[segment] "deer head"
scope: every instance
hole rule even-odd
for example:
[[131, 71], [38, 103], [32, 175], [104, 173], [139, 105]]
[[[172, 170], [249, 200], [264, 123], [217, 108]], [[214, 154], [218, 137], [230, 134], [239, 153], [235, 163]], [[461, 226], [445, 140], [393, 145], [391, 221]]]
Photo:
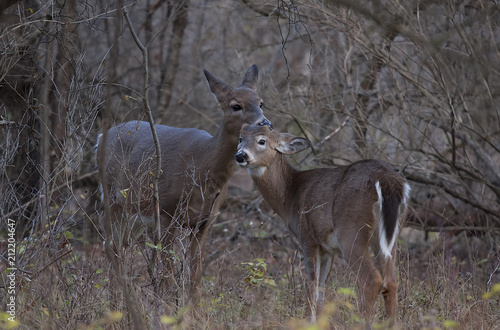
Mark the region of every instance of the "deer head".
[[257, 93], [259, 71], [257, 65], [252, 65], [245, 74], [242, 84], [236, 88], [232, 88], [228, 86], [217, 77], [205, 70], [204, 71], [209, 87], [224, 114], [224, 122], [221, 126], [230, 131], [238, 134], [243, 124], [250, 123], [260, 125], [268, 125], [272, 130], [272, 124], [263, 114], [262, 109], [263, 105], [263, 101]]
[[310, 147], [310, 141], [304, 138], [295, 136], [288, 133], [280, 133], [272, 131], [267, 127], [252, 126], [244, 124], [241, 131], [239, 140], [238, 151], [235, 156], [237, 163], [242, 167], [247, 167], [251, 174], [259, 175], [263, 174], [270, 165], [275, 159], [276, 152], [288, 155], [297, 153]]

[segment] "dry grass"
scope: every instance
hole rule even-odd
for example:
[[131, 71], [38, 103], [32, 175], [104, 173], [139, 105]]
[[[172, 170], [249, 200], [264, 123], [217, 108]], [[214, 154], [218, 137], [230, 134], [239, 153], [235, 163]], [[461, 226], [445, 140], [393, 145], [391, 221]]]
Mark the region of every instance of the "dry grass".
[[[177, 248], [175, 253], [160, 250], [159, 258], [173, 258], [176, 267], [173, 274], [168, 274], [159, 261], [156, 271], [156, 284], [152, 284], [144, 257], [153, 247], [147, 244], [137, 244], [126, 251], [122, 263], [128, 281], [133, 284], [135, 296], [144, 318], [151, 329], [356, 329], [362, 326], [354, 291], [354, 276], [338, 258], [330, 278], [325, 312], [316, 325], [312, 325], [306, 320], [307, 302], [304, 289], [303, 266], [290, 238], [279, 226], [280, 220], [269, 215], [264, 205], [255, 194], [248, 194], [245, 198], [229, 199], [222, 214], [213, 228], [207, 245], [201, 305], [193, 310], [184, 306], [182, 292], [185, 286], [182, 249]], [[132, 327], [127, 309], [112, 283], [111, 269], [98, 234], [94, 230], [89, 234], [90, 228], [75, 227], [54, 223], [53, 227], [18, 244], [19, 266], [17, 305], [19, 329], [126, 329]], [[496, 329], [500, 324], [499, 295], [483, 300], [483, 295], [499, 279], [493, 268], [498, 262], [493, 255], [484, 260], [481, 256], [483, 249], [477, 243], [481, 239], [462, 235], [430, 235], [427, 241], [411, 246], [403, 238], [400, 242], [399, 289], [399, 328], [411, 329], [451, 328], [464, 329]], [[382, 299], [378, 299], [375, 328], [384, 328]], [[471, 259], [463, 256], [462, 252], [473, 246]], [[2, 283], [7, 273], [2, 269]], [[169, 276], [173, 276], [174, 281], [168, 281]]]

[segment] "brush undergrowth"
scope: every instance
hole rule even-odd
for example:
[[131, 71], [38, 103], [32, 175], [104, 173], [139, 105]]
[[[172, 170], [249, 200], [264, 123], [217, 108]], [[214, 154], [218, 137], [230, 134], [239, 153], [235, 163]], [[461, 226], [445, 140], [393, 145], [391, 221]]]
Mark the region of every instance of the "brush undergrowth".
[[[243, 216], [228, 211], [213, 227], [206, 249], [205, 268], [200, 306], [190, 307], [182, 293], [186, 287], [183, 249], [167, 250], [146, 241], [126, 249], [122, 262], [127, 282], [132, 283], [134, 297], [146, 322], [151, 329], [356, 329], [364, 327], [358, 308], [354, 286], [355, 277], [338, 258], [329, 280], [326, 296], [327, 303], [321, 316], [314, 325], [308, 321], [303, 269], [300, 257], [290, 239], [270, 222], [258, 220], [258, 216], [249, 212]], [[53, 226], [17, 243], [18, 260], [17, 289], [17, 323], [10, 322], [6, 313], [0, 313], [0, 327], [23, 329], [129, 329], [133, 325], [119, 290], [113, 284], [113, 275], [99, 236], [81, 235], [82, 228]], [[435, 235], [418, 248], [409, 247], [401, 239], [398, 264], [399, 292], [398, 329], [498, 329], [500, 325], [500, 291], [497, 256], [490, 247], [483, 252], [476, 243], [479, 238], [463, 236], [458, 240], [446, 235]], [[383, 320], [383, 303], [380, 297], [376, 305], [377, 316], [373, 325], [376, 330], [388, 327]], [[155, 270], [149, 270], [146, 260], [153, 248], [158, 250]], [[170, 272], [163, 266], [166, 259], [170, 259], [175, 268]], [[9, 271], [2, 264], [1, 279], [4, 284]], [[460, 248], [472, 247], [464, 258]], [[3, 289], [0, 293], [3, 302], [6, 294]]]

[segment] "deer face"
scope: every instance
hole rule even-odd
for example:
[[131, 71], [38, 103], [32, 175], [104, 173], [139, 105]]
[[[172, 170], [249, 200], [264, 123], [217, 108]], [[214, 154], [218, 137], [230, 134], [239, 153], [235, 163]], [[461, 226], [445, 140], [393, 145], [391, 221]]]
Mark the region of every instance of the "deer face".
[[211, 91], [212, 92], [224, 113], [224, 125], [232, 131], [239, 131], [243, 124], [247, 124], [266, 125], [272, 128], [272, 124], [264, 115], [262, 109], [263, 101], [257, 93], [258, 79], [258, 68], [254, 64], [246, 73], [241, 86], [234, 88], [229, 87], [218, 78], [206, 71], [204, 72]]
[[308, 148], [310, 145], [310, 141], [304, 138], [295, 136], [287, 133], [279, 133], [272, 131], [268, 126], [248, 125], [244, 124], [241, 130], [238, 147], [238, 151], [235, 156], [236, 161], [241, 167], [246, 167], [250, 170], [251, 174], [259, 176], [263, 174], [276, 157], [280, 154], [293, 154]]

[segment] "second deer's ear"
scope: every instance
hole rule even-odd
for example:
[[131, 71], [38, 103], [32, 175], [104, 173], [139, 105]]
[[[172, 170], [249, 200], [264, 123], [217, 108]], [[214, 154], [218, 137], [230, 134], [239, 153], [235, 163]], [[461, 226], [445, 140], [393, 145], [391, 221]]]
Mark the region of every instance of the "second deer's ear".
[[232, 89], [228, 86], [218, 78], [206, 70], [204, 70], [204, 72], [207, 82], [212, 93], [218, 102], [220, 103], [221, 96], [222, 96], [228, 93], [228, 92]]
[[255, 64], [250, 67], [246, 73], [242, 83], [241, 86], [249, 88], [255, 91], [257, 90], [258, 84], [259, 71], [257, 65], [256, 66]]
[[285, 154], [294, 154], [309, 148], [311, 144], [309, 140], [305, 138], [299, 137], [286, 133], [281, 133], [279, 138], [278, 145], [276, 148], [280, 153]]

